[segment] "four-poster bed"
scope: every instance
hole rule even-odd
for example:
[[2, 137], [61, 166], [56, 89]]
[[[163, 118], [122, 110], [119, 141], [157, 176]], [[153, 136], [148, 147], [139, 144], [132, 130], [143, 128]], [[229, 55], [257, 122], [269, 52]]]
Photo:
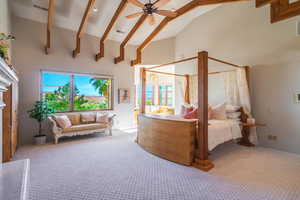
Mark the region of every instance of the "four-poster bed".
[[[141, 97], [140, 113], [139, 118], [137, 143], [146, 150], [156, 155], [175, 162], [187, 165], [192, 165], [202, 170], [207, 171], [214, 167], [213, 163], [209, 159], [209, 152], [214, 146], [209, 143], [208, 128], [209, 130], [208, 111], [208, 75], [211, 74], [222, 73], [218, 72], [208, 73], [208, 60], [219, 62], [237, 68], [244, 68], [247, 75], [250, 67], [243, 67], [214, 58], [208, 56], [207, 52], [203, 51], [198, 53], [198, 56], [184, 59], [183, 60], [147, 68], [141, 68], [140, 73], [142, 90]], [[159, 73], [167, 75], [172, 75], [185, 78], [187, 80], [185, 98], [185, 103], [190, 103], [189, 84], [189, 75], [174, 74], [165, 72], [153, 71], [155, 69], [173, 64], [184, 62], [192, 60], [198, 60], [198, 72], [197, 76], [198, 82], [198, 115], [197, 119], [170, 118], [145, 114], [146, 99], [145, 95], [146, 91], [146, 72]], [[246, 123], [248, 117], [243, 108], [240, 109], [241, 115], [241, 122]], [[217, 126], [212, 122], [214, 124], [210, 124], [210, 132], [215, 127], [224, 126], [231, 130], [231, 127], [217, 123]], [[238, 136], [231, 138], [234, 139], [238, 138]], [[239, 126], [239, 122], [238, 124], [233, 126]]]

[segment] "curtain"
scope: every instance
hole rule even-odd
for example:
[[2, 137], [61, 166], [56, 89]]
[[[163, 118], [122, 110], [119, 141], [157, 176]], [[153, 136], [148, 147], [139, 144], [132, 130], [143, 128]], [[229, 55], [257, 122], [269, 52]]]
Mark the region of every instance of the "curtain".
[[190, 78], [190, 92], [189, 90], [190, 94], [190, 103], [193, 105], [197, 105], [198, 103], [198, 75], [191, 75]]
[[176, 77], [176, 81], [179, 89], [179, 93], [181, 94], [179, 94], [183, 103], [185, 103], [186, 87], [186, 79], [181, 77]]
[[[250, 117], [252, 117], [251, 112], [251, 110], [250, 97], [248, 84], [246, 76], [246, 71], [243, 67], [238, 69], [234, 71], [226, 72], [224, 72], [223, 78], [224, 76], [225, 90], [225, 97], [226, 103], [233, 105], [242, 106], [246, 114]], [[252, 143], [257, 144], [258, 142], [257, 136], [256, 129], [254, 126], [252, 129], [251, 127], [251, 132], [249, 138]]]

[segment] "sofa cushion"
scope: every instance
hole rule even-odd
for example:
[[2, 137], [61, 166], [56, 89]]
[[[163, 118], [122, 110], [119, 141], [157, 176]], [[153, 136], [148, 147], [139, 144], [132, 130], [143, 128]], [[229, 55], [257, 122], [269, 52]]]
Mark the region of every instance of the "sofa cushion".
[[82, 131], [90, 130], [101, 129], [107, 128], [107, 125], [105, 124], [97, 123], [93, 123], [91, 124], [87, 124], [75, 125], [68, 128], [64, 128], [63, 131], [65, 133], [69, 132]]
[[68, 117], [66, 115], [62, 115], [56, 116], [54, 114], [54, 118], [57, 123], [59, 127], [65, 129], [63, 128], [68, 128], [72, 126], [72, 124]]
[[97, 112], [96, 117], [96, 123], [108, 123], [109, 121], [109, 114], [106, 112]]
[[65, 115], [67, 115], [67, 116], [70, 120], [73, 126], [74, 125], [80, 125], [81, 124], [80, 119], [80, 114], [78, 113], [69, 113]]
[[85, 124], [90, 123], [95, 123], [96, 121], [96, 113], [89, 112], [87, 113], [83, 113], [79, 114], [81, 115], [81, 122]]

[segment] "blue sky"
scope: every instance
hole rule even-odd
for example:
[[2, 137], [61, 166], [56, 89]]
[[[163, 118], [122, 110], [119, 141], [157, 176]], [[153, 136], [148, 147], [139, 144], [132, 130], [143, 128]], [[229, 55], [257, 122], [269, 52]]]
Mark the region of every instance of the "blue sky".
[[[70, 77], [72, 76], [68, 74], [52, 73], [43, 73], [43, 92], [52, 92], [57, 89], [58, 89], [59, 86], [62, 86], [70, 82]], [[89, 82], [91, 78], [92, 77], [88, 76], [75, 75], [74, 78], [74, 82], [80, 92], [80, 95], [91, 96], [99, 96], [99, 95], [92, 85], [91, 87]]]

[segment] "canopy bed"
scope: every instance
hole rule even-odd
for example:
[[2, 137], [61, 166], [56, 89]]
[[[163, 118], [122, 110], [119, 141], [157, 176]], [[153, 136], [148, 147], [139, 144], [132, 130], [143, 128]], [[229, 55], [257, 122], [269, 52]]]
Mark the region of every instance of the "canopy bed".
[[[213, 163], [209, 159], [209, 152], [218, 145], [230, 140], [242, 138], [240, 144], [250, 143], [249, 138], [249, 132], [246, 134], [240, 130], [240, 125], [243, 124], [248, 128], [247, 124], [247, 119], [251, 116], [250, 111], [251, 111], [248, 85], [249, 67], [240, 66], [220, 60], [215, 58], [209, 57], [207, 51], [199, 52], [197, 56], [174, 62], [148, 68], [140, 68], [140, 82], [142, 90], [141, 95], [140, 113], [138, 119], [138, 130], [137, 143], [147, 151], [161, 157], [171, 161], [186, 165], [192, 165], [202, 170], [207, 171], [214, 167]], [[146, 99], [146, 72], [178, 76], [186, 79], [186, 86], [184, 100], [187, 103], [191, 103], [192, 99], [190, 92], [191, 79], [196, 77], [197, 85], [197, 93], [196, 98], [198, 106], [196, 119], [185, 119], [180, 116], [166, 116], [150, 115], [145, 113]], [[219, 62], [237, 68], [234, 72], [239, 79], [236, 83], [238, 84], [240, 91], [239, 103], [240, 107], [236, 111], [240, 112], [239, 120], [209, 120], [208, 89], [208, 75], [219, 73], [223, 71], [208, 73], [208, 60]], [[155, 69], [173, 64], [189, 61], [191, 60], [197, 60], [198, 68], [198, 74], [195, 76], [167, 73], [153, 70]], [[227, 81], [231, 82], [229, 70], [225, 72], [229, 74]], [[238, 100], [233, 98], [228, 100], [230, 103]]]

